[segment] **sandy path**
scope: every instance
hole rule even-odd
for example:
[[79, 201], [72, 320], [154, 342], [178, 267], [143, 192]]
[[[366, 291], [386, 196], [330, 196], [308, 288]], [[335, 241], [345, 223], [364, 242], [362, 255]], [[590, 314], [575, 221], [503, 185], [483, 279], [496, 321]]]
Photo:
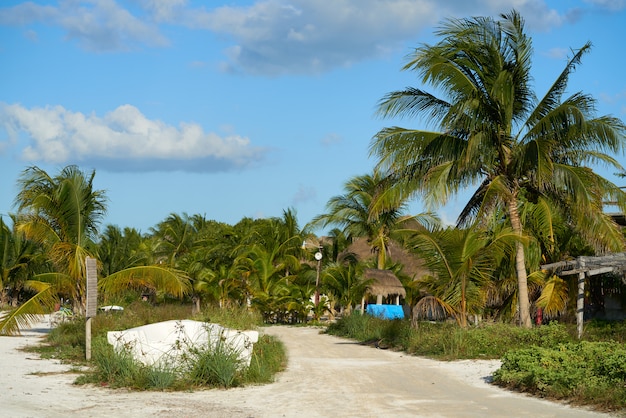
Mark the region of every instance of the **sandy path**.
[[312, 328], [270, 327], [262, 331], [280, 337], [288, 349], [289, 367], [273, 384], [255, 387], [182, 393], [132, 392], [93, 387], [80, 387], [72, 385], [75, 375], [66, 373], [71, 367], [54, 361], [38, 359], [37, 355], [20, 351], [19, 347], [35, 344], [45, 330], [42, 323], [41, 328], [25, 332], [23, 337], [0, 337], [0, 416], [5, 417], [147, 417], [455, 417], [605, 417], [609, 416], [507, 392], [484, 382], [499, 365], [498, 361], [468, 361], [445, 363], [359, 345], [343, 339], [319, 334], [319, 330]]

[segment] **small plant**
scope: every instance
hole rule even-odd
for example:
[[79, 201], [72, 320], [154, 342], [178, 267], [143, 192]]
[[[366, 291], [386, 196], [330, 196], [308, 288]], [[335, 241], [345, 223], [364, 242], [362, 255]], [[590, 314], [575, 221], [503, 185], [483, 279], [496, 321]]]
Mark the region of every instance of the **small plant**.
[[142, 386], [135, 384], [137, 377], [140, 373], [141, 366], [134, 360], [131, 354], [128, 350], [124, 350], [116, 352], [111, 345], [110, 346], [104, 338], [98, 338], [93, 341], [92, 354], [92, 358], [95, 364], [94, 371], [92, 375], [92, 379], [87, 379], [87, 381], [95, 381], [106, 384], [112, 387], [136, 386]]

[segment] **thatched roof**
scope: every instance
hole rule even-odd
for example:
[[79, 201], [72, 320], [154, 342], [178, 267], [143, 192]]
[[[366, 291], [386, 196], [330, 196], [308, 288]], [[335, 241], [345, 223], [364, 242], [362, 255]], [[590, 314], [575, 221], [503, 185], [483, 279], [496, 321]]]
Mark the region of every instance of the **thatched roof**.
[[373, 280], [366, 290], [366, 294], [376, 295], [381, 295], [384, 297], [391, 295], [398, 295], [402, 297], [406, 297], [406, 291], [402, 284], [392, 271], [388, 270], [372, 269], [365, 269], [363, 275], [364, 279], [371, 279]]
[[[391, 239], [388, 246], [388, 258], [394, 262], [400, 263], [404, 266], [403, 273], [414, 279], [418, 279], [428, 272], [427, 271], [422, 260], [415, 255], [410, 253], [400, 245]], [[347, 252], [355, 254], [360, 261], [364, 261], [376, 258], [376, 254], [371, 248], [367, 241], [367, 238], [356, 238], [346, 251]]]

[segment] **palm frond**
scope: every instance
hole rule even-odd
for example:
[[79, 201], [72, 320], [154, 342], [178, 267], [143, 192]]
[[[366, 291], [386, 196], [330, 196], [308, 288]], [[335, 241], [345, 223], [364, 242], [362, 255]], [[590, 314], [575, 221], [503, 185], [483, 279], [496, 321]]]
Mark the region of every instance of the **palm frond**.
[[145, 289], [160, 290], [175, 297], [181, 297], [188, 293], [191, 289], [191, 285], [188, 276], [184, 272], [177, 270], [160, 266], [141, 266], [131, 268], [117, 272], [99, 281], [99, 288], [104, 292], [108, 294], [119, 294], [128, 289]]
[[55, 295], [51, 286], [45, 283], [36, 283], [31, 281], [29, 285], [32, 289], [40, 289], [38, 293], [25, 302], [17, 308], [10, 311], [0, 319], [0, 335], [21, 335], [20, 329], [30, 328], [35, 323], [41, 319], [43, 315], [51, 311], [52, 307], [56, 301]]

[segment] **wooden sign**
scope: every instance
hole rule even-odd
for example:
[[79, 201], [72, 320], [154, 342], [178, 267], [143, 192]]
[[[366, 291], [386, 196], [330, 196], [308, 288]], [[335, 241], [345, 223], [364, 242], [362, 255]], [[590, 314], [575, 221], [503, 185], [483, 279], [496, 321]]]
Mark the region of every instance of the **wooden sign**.
[[86, 260], [86, 270], [87, 274], [86, 283], [86, 317], [88, 318], [96, 316], [97, 308], [97, 266], [95, 258], [87, 257]]

